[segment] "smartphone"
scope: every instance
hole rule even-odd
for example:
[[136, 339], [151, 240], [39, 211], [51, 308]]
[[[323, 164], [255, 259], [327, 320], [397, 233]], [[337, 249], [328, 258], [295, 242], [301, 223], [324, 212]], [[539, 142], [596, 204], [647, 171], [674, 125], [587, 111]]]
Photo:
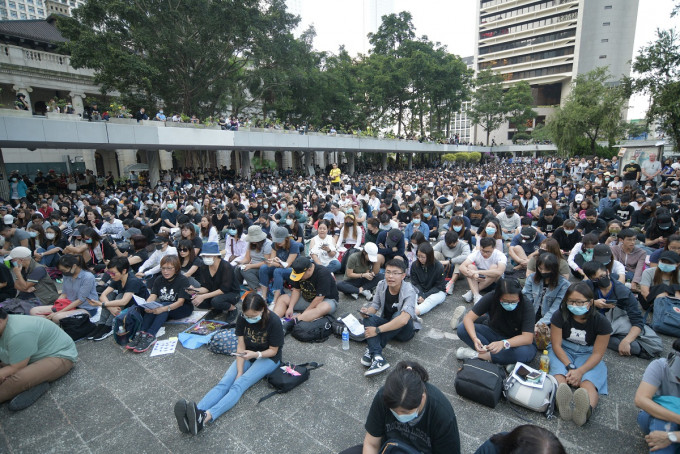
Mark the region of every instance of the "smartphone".
[[235, 356], [242, 357], [246, 355], [245, 353], [240, 353], [234, 352], [230, 354], [233, 356]]
[[536, 371], [535, 371], [528, 374], [525, 379], [528, 380], [537, 380], [542, 376], [542, 372]]
[[530, 372], [526, 367], [522, 366], [519, 366], [521, 367], [517, 369], [516, 374], [523, 379], [525, 379], [525, 381], [530, 373]]
[[368, 317], [369, 314], [368, 314], [364, 312], [359, 309], [357, 311], [364, 317]]
[[606, 300], [605, 303], [609, 305], [616, 306], [617, 302], [617, 300]]

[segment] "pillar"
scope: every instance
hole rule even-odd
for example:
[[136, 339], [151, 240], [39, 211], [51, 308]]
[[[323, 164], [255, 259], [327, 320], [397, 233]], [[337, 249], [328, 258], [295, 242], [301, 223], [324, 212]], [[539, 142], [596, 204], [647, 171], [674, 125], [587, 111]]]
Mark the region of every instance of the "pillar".
[[408, 170], [412, 170], [413, 164], [413, 153], [409, 153], [407, 154], [408, 162]]
[[345, 152], [346, 158], [347, 156], [348, 166], [348, 174], [352, 176], [355, 172], [355, 153], [353, 152]]
[[84, 149], [81, 150], [83, 161], [85, 165], [86, 170], [91, 170], [96, 177], [98, 174], [98, 170], [105, 170], [103, 169], [97, 169], [95, 155], [95, 149]]
[[126, 149], [119, 150], [115, 150], [117, 155], [120, 174], [120, 177], [127, 177], [129, 172], [125, 169], [129, 166], [137, 163], [136, 154], [136, 150]]
[[160, 170], [172, 170], [173, 168], [172, 151], [160, 150], [159, 149], [158, 154], [160, 162]]
[[317, 165], [320, 169], [324, 170], [326, 165], [325, 158], [325, 152], [321, 152], [317, 151], [316, 154], [316, 161]]
[[240, 150], [241, 163], [241, 167], [240, 171], [241, 173], [241, 177], [250, 180], [251, 176], [251, 156], [249, 150]]
[[230, 170], [231, 160], [231, 150], [217, 150], [216, 153], [216, 161], [217, 167], [221, 169], [223, 167]]
[[[34, 90], [29, 86], [21, 85], [14, 85], [13, 88], [15, 91], [15, 95], [17, 95], [21, 93], [25, 95], [25, 101], [28, 103], [29, 107], [29, 111], [32, 112], [34, 111], [33, 105], [30, 97], [30, 93]], [[14, 109], [14, 106], [10, 107]]]
[[149, 168], [148, 172], [149, 176], [149, 188], [155, 188], [157, 184], [160, 179], [160, 170], [161, 164], [160, 155], [161, 151], [151, 150], [146, 151], [147, 160]]
[[80, 93], [70, 92], [69, 95], [71, 97], [71, 101], [75, 114], [83, 114], [84, 110], [84, 101], [85, 95]]
[[8, 175], [7, 175], [2, 152], [2, 149], [0, 149], [0, 198], [5, 199], [3, 200], [10, 201], [10, 193], [8, 181]]
[[293, 163], [292, 156], [292, 152], [290, 151], [286, 151], [284, 152], [283, 153], [283, 160], [282, 158], [283, 167], [284, 168], [280, 170], [285, 170], [292, 169], [292, 161]]
[[266, 151], [262, 152], [263, 159], [268, 161], [275, 162], [275, 151]]
[[304, 154], [304, 159], [305, 173], [310, 176], [313, 176], [315, 173], [313, 163], [313, 158], [312, 151], [305, 151]]
[[386, 171], [388, 170], [387, 165], [387, 153], [381, 153], [381, 165], [382, 171]]

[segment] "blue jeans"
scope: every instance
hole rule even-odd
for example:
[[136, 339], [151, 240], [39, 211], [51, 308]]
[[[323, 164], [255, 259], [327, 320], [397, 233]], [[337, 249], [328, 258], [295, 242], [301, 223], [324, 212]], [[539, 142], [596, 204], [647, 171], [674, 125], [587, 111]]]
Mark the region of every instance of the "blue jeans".
[[[56, 267], [60, 256], [59, 252], [45, 256], [40, 260], [40, 264], [49, 267]], [[41, 254], [56, 248], [54, 245], [51, 245], [46, 248], [48, 249], [41, 248], [37, 248], [36, 251]]]
[[259, 281], [262, 286], [268, 287], [270, 281], [273, 277], [272, 291], [282, 291], [283, 289], [284, 279], [287, 279], [290, 275], [292, 271], [292, 268], [287, 268], [271, 267], [264, 265], [259, 268]]
[[331, 273], [335, 273], [337, 271], [341, 268], [341, 263], [336, 259], [334, 259], [330, 261], [326, 267]]
[[[409, 318], [409, 322], [400, 329], [384, 332], [382, 332], [376, 336], [366, 339], [369, 351], [372, 356], [378, 355], [382, 355], [382, 350], [386, 345], [389, 340], [394, 339], [404, 342], [409, 340], [415, 336], [415, 330], [413, 324], [413, 320]], [[377, 327], [389, 322], [390, 320], [375, 315], [371, 315], [364, 319], [364, 327]], [[401, 311], [394, 313], [392, 320], [401, 314]]]
[[255, 384], [260, 380], [274, 371], [279, 366], [280, 362], [275, 362], [269, 358], [258, 358], [254, 362], [244, 361], [243, 373], [237, 380], [237, 360], [234, 360], [219, 383], [206, 394], [197, 405], [199, 410], [210, 411], [213, 420], [215, 420], [220, 416], [231, 409], [238, 401], [245, 391]]
[[143, 312], [143, 319], [140, 331], [146, 332], [155, 336], [167, 319], [178, 319], [188, 317], [193, 311], [193, 305], [190, 303], [186, 303], [178, 308], [167, 312], [162, 312], [158, 314], [149, 313]]
[[[509, 348], [511, 349], [503, 350], [497, 354], [491, 354], [491, 359], [493, 363], [504, 365], [511, 364], [518, 362], [529, 363], [534, 359], [537, 351], [536, 345], [532, 343], [533, 344]], [[488, 326], [483, 324], [474, 324], [477, 337], [483, 345], [487, 345], [493, 342], [504, 340], [504, 338]], [[475, 349], [474, 343], [462, 323], [457, 327], [457, 333], [460, 339], [471, 348]]]
[[[680, 425], [659, 419], [653, 417], [643, 410], [639, 410], [637, 420], [638, 424], [645, 435], [646, 435], [653, 431], [662, 431], [666, 432], [677, 431], [680, 429]], [[660, 454], [674, 454], [680, 451], [680, 445], [672, 443], [668, 447], [654, 452]]]

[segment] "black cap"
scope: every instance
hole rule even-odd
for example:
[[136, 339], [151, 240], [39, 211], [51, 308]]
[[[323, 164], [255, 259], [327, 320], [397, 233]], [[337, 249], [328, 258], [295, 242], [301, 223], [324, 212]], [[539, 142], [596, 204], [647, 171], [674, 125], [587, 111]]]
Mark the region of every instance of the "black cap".
[[670, 216], [666, 214], [662, 214], [657, 217], [657, 225], [661, 228], [668, 228], [672, 226], [672, 221]]
[[659, 258], [659, 261], [663, 260], [670, 263], [676, 264], [680, 263], [680, 255], [673, 251], [667, 250], [663, 252], [662, 252]]
[[605, 244], [599, 244], [594, 247], [593, 252], [593, 256], [592, 260], [599, 262], [605, 265], [607, 265], [611, 262], [612, 258], [612, 254], [611, 250], [609, 246]]

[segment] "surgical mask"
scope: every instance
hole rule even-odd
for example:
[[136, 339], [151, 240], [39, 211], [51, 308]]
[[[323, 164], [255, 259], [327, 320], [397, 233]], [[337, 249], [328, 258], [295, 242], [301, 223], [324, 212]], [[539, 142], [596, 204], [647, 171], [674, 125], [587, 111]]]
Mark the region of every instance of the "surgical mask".
[[246, 317], [244, 316], [245, 321], [249, 323], [249, 324], [253, 324], [257, 323], [262, 319], [262, 315], [259, 315], [255, 317]]
[[491, 236], [495, 235], [496, 231], [496, 228], [491, 227], [487, 227], [486, 229], [485, 227], [485, 231], [487, 235]]
[[398, 414], [391, 409], [390, 410], [393, 415], [399, 422], [403, 423], [407, 423], [411, 421], [412, 421], [418, 417], [418, 412], [417, 410], [412, 413], [402, 415]]
[[215, 261], [213, 257], [204, 257], [203, 259], [203, 263], [206, 265], [210, 266], [214, 264], [214, 260]]
[[46, 232], [45, 237], [50, 240], [54, 239], [56, 235], [54, 234], [56, 233], [47, 233]]
[[232, 236], [236, 236], [237, 232], [237, 230], [235, 229], [228, 229], [227, 231], [228, 235]]
[[568, 310], [573, 314], [576, 315], [584, 315], [589, 311], [589, 307], [587, 306], [583, 306], [567, 305]]
[[293, 220], [291, 219], [286, 219], [286, 221], [285, 221], [288, 226], [292, 226], [293, 224]]
[[429, 213], [424, 213], [423, 216], [427, 219], [429, 219], [431, 216], [431, 214]]
[[263, 204], [263, 208], [267, 209], [269, 206], [268, 204]]
[[173, 210], [171, 209], [175, 209], [175, 204], [171, 203], [167, 205], [167, 208]]
[[545, 208], [548, 209], [552, 209], [553, 208], [552, 205], [546, 205]]
[[403, 213], [407, 213], [409, 211], [405, 209], [403, 209], [399, 210]]
[[517, 308], [518, 304], [519, 303], [513, 303], [501, 302], [501, 306], [507, 311], [513, 311]]
[[669, 273], [675, 271], [676, 267], [675, 265], [663, 263], [664, 262], [660, 262], [658, 263], [658, 267], [662, 272]]
[[93, 239], [91, 238], [89, 238], [85, 240], [85, 243], [90, 244], [94, 243], [93, 242]]
[[456, 232], [460, 232], [462, 230], [462, 226], [453, 226], [453, 230]]
[[38, 233], [39, 232], [31, 231], [33, 232], [28, 232], [30, 237], [33, 238], [37, 237]]
[[413, 219], [413, 223], [416, 225], [420, 224], [421, 220], [419, 219]]
[[566, 235], [570, 235], [574, 233], [574, 230], [567, 230], [565, 229], [564, 231]]

